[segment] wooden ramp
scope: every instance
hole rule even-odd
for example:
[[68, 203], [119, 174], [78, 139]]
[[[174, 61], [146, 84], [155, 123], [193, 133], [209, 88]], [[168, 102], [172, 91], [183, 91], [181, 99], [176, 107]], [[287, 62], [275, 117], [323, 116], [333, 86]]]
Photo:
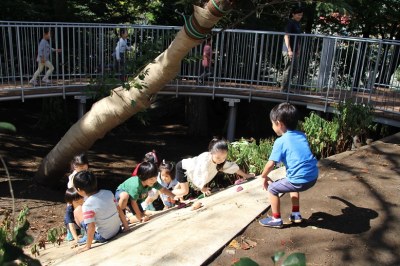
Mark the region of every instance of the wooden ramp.
[[[162, 215], [152, 218], [148, 223], [132, 228], [130, 232], [124, 234], [106, 244], [96, 245], [89, 251], [75, 255], [77, 249], [71, 249], [67, 246], [53, 247], [43, 252], [39, 259], [45, 265], [116, 265], [120, 264], [133, 265], [200, 265], [207, 260], [228, 243], [270, 205], [267, 196], [267, 192], [262, 189], [262, 179], [258, 178], [242, 184], [243, 190], [237, 193], [237, 185], [217, 193], [211, 196], [200, 200], [204, 207], [194, 211], [189, 207], [177, 210], [172, 210]], [[284, 168], [274, 171], [273, 176], [277, 177], [285, 175]]]

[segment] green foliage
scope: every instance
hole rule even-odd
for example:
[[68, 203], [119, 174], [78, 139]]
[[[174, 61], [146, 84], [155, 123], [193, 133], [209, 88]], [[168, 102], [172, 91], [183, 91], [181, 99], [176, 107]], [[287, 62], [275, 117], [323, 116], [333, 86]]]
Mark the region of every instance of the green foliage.
[[[282, 266], [304, 266], [306, 265], [306, 261], [305, 254], [303, 253], [292, 253], [283, 261]], [[275, 265], [277, 264], [280, 259], [284, 257], [285, 253], [286, 252], [281, 251], [280, 252], [276, 252], [271, 258], [274, 264]]]
[[339, 125], [337, 120], [335, 119], [332, 121], [328, 121], [323, 118], [312, 112], [309, 117], [305, 117], [305, 121], [301, 125], [302, 129], [305, 133], [307, 135], [311, 150], [317, 158], [323, 158], [328, 156], [332, 154], [335, 146], [338, 139], [339, 133]]
[[342, 152], [350, 148], [352, 144], [354, 136], [358, 136], [362, 140], [366, 138], [370, 132], [375, 131], [377, 125], [373, 123], [373, 110], [371, 106], [362, 104], [357, 104], [349, 101], [338, 104], [337, 108], [338, 112], [330, 122], [314, 113], [311, 113], [309, 117], [306, 117], [304, 122], [300, 126], [307, 136], [312, 151], [317, 158], [323, 158], [338, 153]]
[[352, 137], [358, 135], [362, 136], [368, 133], [368, 130], [373, 130], [373, 109], [371, 105], [360, 104], [354, 103], [350, 101], [346, 101], [339, 104], [337, 107], [339, 113], [338, 118], [340, 130], [344, 137]]
[[29, 245], [33, 242], [33, 238], [27, 234], [29, 227], [29, 223], [27, 217], [29, 211], [26, 206], [19, 214], [15, 224], [14, 224], [12, 215], [9, 212], [5, 214], [5, 216], [0, 226], [0, 265], [5, 264], [3, 263], [11, 262], [18, 259], [25, 263], [29, 265], [40, 265], [40, 262], [29, 257], [30, 256], [25, 255], [22, 249], [25, 246]]
[[66, 230], [65, 227], [60, 227], [58, 228], [51, 228], [47, 233], [47, 240], [52, 243], [55, 244], [57, 243], [59, 246], [63, 240], [63, 236], [66, 234]]
[[254, 173], [261, 173], [265, 165], [272, 150], [273, 143], [273, 139], [268, 139], [260, 140], [258, 145], [255, 139], [247, 140], [242, 138], [238, 141], [230, 143], [229, 146], [228, 156], [228, 160], [236, 162], [244, 171]]
[[7, 122], [0, 122], [0, 132], [4, 131], [7, 132], [16, 132], [16, 127], [13, 125]]
[[231, 265], [235, 266], [256, 266], [260, 265], [251, 259], [247, 257], [241, 257], [239, 261], [234, 263], [234, 264]]

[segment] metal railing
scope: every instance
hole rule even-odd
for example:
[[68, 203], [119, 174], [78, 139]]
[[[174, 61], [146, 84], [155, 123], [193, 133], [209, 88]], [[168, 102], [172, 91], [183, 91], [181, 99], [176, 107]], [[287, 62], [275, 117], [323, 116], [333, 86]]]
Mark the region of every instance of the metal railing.
[[[194, 47], [182, 64], [181, 71], [176, 80], [170, 82], [170, 86], [175, 86], [178, 94], [183, 88], [195, 86], [213, 95], [228, 91], [233, 95], [245, 93], [246, 97], [279, 95], [288, 100], [294, 98], [306, 101], [318, 100], [324, 111], [333, 103], [349, 99], [359, 103], [371, 104], [378, 111], [400, 117], [400, 69], [400, 43], [395, 41], [302, 34], [292, 36], [295, 40], [295, 53], [298, 64], [296, 72], [292, 61], [292, 69], [289, 73], [289, 89], [282, 91], [278, 89], [282, 79], [284, 64], [282, 49], [284, 33], [242, 30], [226, 30], [212, 37], [213, 56], [213, 66], [204, 83], [199, 78], [203, 71], [200, 60], [189, 60], [195, 58], [201, 58], [203, 45]], [[65, 97], [69, 87], [85, 87], [91, 79], [112, 73], [114, 62], [112, 54], [118, 39], [117, 30], [122, 27], [128, 29], [130, 43], [135, 46], [134, 52], [127, 52], [127, 61], [134, 61], [141, 57], [149, 48], [149, 44], [156, 44], [160, 52], [167, 48], [181, 27], [76, 23], [0, 22], [0, 89], [17, 92], [22, 101], [28, 92], [38, 88], [43, 90], [59, 88]], [[62, 49], [62, 53], [52, 53], [50, 59], [55, 68], [51, 78], [53, 82], [49, 84], [40, 84], [34, 87], [28, 83], [37, 68], [37, 47], [42, 35], [43, 29], [50, 27], [52, 32], [50, 42], [51, 48]]]

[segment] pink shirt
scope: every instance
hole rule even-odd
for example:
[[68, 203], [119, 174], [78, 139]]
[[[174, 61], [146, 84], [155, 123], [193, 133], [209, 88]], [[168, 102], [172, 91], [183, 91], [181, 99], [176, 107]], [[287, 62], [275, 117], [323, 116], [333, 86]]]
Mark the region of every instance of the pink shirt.
[[203, 49], [203, 53], [202, 64], [203, 67], [210, 67], [211, 65], [212, 49], [210, 45], [211, 44], [206, 44]]

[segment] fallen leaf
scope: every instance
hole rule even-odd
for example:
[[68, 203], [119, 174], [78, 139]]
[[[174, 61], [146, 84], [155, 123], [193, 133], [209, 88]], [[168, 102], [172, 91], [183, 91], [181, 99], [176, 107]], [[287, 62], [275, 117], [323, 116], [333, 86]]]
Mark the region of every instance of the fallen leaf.
[[238, 192], [242, 191], [243, 189], [243, 187], [242, 186], [238, 186], [236, 190]]
[[233, 240], [229, 243], [228, 247], [236, 249], [240, 249], [240, 246], [237, 240], [233, 239], [235, 240]]
[[257, 242], [253, 241], [249, 239], [245, 239], [246, 242], [252, 247], [253, 247], [253, 248], [257, 246]]
[[246, 250], [250, 249], [250, 245], [248, 244], [244, 241], [241, 243], [241, 249]]

